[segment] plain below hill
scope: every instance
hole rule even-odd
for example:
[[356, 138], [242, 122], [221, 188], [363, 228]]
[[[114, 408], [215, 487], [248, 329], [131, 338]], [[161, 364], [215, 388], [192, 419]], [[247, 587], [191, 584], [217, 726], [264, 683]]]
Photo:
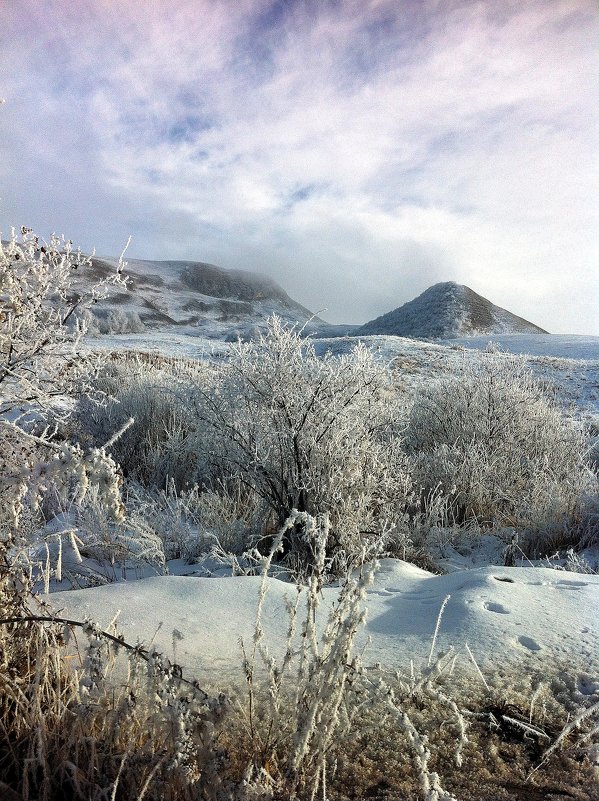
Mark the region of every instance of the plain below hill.
[[412, 338], [445, 339], [492, 334], [534, 333], [540, 334], [548, 332], [530, 322], [494, 304], [468, 287], [454, 282], [445, 282], [433, 285], [416, 298], [358, 328], [355, 334], [360, 336], [367, 335], [393, 335]]

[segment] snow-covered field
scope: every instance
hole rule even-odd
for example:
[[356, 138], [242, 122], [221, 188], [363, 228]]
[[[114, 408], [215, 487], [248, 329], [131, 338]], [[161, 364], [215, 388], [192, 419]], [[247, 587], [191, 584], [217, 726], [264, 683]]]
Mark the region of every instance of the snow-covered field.
[[[438, 576], [399, 560], [384, 559], [366, 597], [367, 620], [357, 644], [365, 647], [364, 663], [380, 663], [387, 668], [409, 669], [411, 659], [418, 666], [428, 660], [437, 619], [444, 599], [448, 596], [435, 645], [435, 653], [454, 647], [461, 667], [472, 667], [466, 646], [470, 649], [484, 673], [516, 667], [530, 671], [548, 668], [551, 663], [591, 672], [599, 667], [599, 618], [599, 575], [584, 575], [545, 568], [489, 566]], [[171, 658], [175, 641], [177, 660], [204, 681], [241, 679], [240, 637], [249, 645], [253, 638], [260, 577], [205, 578], [187, 575], [154, 577], [88, 589], [54, 593], [50, 601], [64, 615], [81, 619], [89, 617], [106, 627], [120, 611], [118, 625], [128, 640], [151, 642]], [[270, 578], [261, 622], [271, 651], [280, 656], [285, 646], [288, 621], [284, 598], [294, 599], [294, 585]], [[334, 586], [322, 589], [321, 627], [339, 592]]]
[[[599, 606], [599, 575], [580, 574], [536, 566], [508, 568], [473, 560], [474, 567], [464, 558], [448, 565], [452, 572], [439, 577], [399, 560], [384, 559], [366, 599], [368, 618], [359, 643], [366, 646], [365, 661], [397, 669], [428, 660], [437, 617], [445, 598], [449, 596], [436, 639], [435, 652], [453, 647], [458, 655], [458, 664], [472, 667], [467, 644], [484, 671], [525, 664], [530, 671], [552, 663], [590, 671], [599, 667], [597, 610]], [[53, 592], [51, 604], [65, 615], [81, 619], [89, 616], [105, 627], [118, 615], [118, 624], [128, 640], [151, 642], [172, 658], [175, 642], [177, 660], [202, 680], [241, 676], [240, 638], [252, 641], [260, 579], [256, 577], [206, 577], [196, 566], [170, 565], [175, 575], [128, 580], [93, 588]], [[599, 412], [599, 338], [516, 335], [493, 338], [500, 351], [531, 354], [526, 360], [538, 376], [558, 388], [564, 404], [577, 406], [577, 416], [592, 417]], [[412, 385], [453, 370], [460, 362], [481, 356], [474, 348], [487, 349], [487, 339], [437, 343], [379, 336], [362, 338]], [[194, 358], [226, 358], [229, 346], [225, 342], [192, 336], [190, 332], [150, 331], [140, 334], [113, 335], [93, 342], [92, 347], [141, 351]], [[271, 577], [262, 623], [270, 646], [276, 654], [284, 647], [288, 622], [284, 598], [295, 595], [294, 585]], [[317, 352], [347, 353], [355, 346], [355, 337], [314, 340]], [[337, 587], [322, 590], [321, 624], [338, 596]], [[487, 560], [501, 565], [501, 551]]]
[[[479, 352], [493, 348], [508, 354], [521, 355], [537, 377], [558, 389], [561, 402], [566, 408], [574, 405], [585, 418], [599, 414], [599, 337], [529, 334], [466, 338], [434, 342], [393, 336], [339, 337], [313, 339], [316, 353], [348, 354], [359, 341], [364, 342], [397, 372], [408, 385], [415, 386], [420, 382], [452, 372], [466, 361], [479, 359]], [[195, 359], [221, 359], [226, 357], [230, 347], [228, 343], [218, 338], [219, 332], [202, 330], [186, 327], [151, 330], [136, 334], [114, 334], [88, 340], [91, 348], [100, 350], [123, 351], [135, 351]]]
[[444, 343], [476, 350], [484, 350], [490, 342], [503, 351], [516, 354], [553, 357], [557, 358], [581, 360], [599, 360], [599, 337], [577, 335], [531, 334], [497, 334], [490, 336], [479, 336], [445, 340]]
[[113, 334], [88, 339], [88, 344], [93, 350], [106, 351], [121, 351], [136, 352], [194, 359], [208, 358], [214, 354], [226, 355], [230, 347], [224, 340], [189, 332], [189, 329], [182, 328], [163, 330], [157, 329], [148, 330], [141, 333]]

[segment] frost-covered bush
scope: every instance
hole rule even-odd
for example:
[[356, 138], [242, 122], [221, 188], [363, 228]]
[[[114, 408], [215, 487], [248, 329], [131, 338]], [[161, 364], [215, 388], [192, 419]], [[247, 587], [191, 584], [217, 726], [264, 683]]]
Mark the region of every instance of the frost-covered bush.
[[[197, 448], [204, 454], [204, 462], [221, 481], [240, 481], [268, 505], [274, 523], [282, 524], [294, 510], [315, 515], [328, 513], [331, 527], [331, 552], [352, 559], [385, 542], [396, 523], [403, 521], [402, 511], [409, 494], [410, 482], [397, 430], [397, 405], [387, 368], [365, 347], [359, 344], [348, 356], [318, 358], [311, 343], [273, 317], [267, 329], [255, 342], [235, 344], [229, 359], [213, 371], [210, 386], [198, 387], [196, 404], [198, 409]], [[310, 559], [309, 548], [290, 530], [285, 546], [301, 559]]]
[[118, 517], [121, 511], [118, 473], [114, 462], [101, 446], [86, 451], [78, 445], [58, 440], [51, 422], [68, 416], [70, 408], [67, 398], [75, 393], [98, 397], [93, 382], [99, 359], [86, 351], [80, 342], [86, 329], [82, 317], [86, 309], [106, 296], [111, 285], [125, 285], [121, 274], [125, 263], [120, 259], [115, 275], [99, 283], [81, 284], [78, 276], [91, 266], [91, 260], [72, 247], [72, 242], [53, 236], [48, 243], [41, 240], [29, 229], [22, 227], [20, 242], [14, 230], [8, 243], [0, 243], [0, 439], [3, 446], [0, 479], [0, 525], [10, 537], [14, 537], [26, 506], [36, 512], [45, 494], [52, 490], [76, 502], [84, 497], [89, 487], [95, 486], [106, 503]]
[[165, 572], [165, 557], [163, 540], [158, 534], [150, 516], [136, 515], [128, 505], [121, 518], [115, 520], [113, 515], [107, 512], [106, 505], [95, 490], [87, 495], [84, 503], [74, 508], [71, 513], [72, 521], [78, 541], [78, 549], [84, 560], [84, 566], [90, 559], [98, 565], [100, 574], [108, 580], [115, 580], [128, 575], [128, 569], [139, 575], [144, 569], [161, 574]]
[[5, 415], [24, 406], [30, 411], [45, 410], [55, 396], [92, 390], [93, 368], [96, 358], [83, 349], [81, 341], [86, 329], [82, 317], [89, 308], [107, 295], [111, 286], [124, 284], [122, 273], [125, 264], [121, 259], [113, 277], [84, 289], [79, 286], [79, 276], [91, 267], [91, 259], [72, 247], [72, 243], [54, 236], [46, 244], [29, 229], [23, 228], [20, 242], [14, 230], [8, 243], [0, 243], [0, 414]]
[[259, 535], [262, 512], [244, 490], [243, 487], [231, 485], [213, 490], [202, 490], [196, 485], [187, 490], [177, 490], [173, 481], [163, 490], [148, 489], [140, 485], [130, 483], [127, 506], [127, 522], [134, 531], [150, 528], [161, 541], [166, 559], [184, 559], [191, 562], [216, 549], [219, 553], [240, 555], [254, 546]]
[[581, 496], [594, 480], [584, 460], [585, 445], [582, 433], [550, 400], [519, 359], [488, 353], [476, 364], [468, 363], [456, 374], [421, 387], [412, 409], [406, 434], [406, 445], [413, 460], [415, 483], [422, 486], [425, 499], [440, 489], [449, 499], [449, 512], [453, 521], [462, 522], [475, 520], [480, 524], [539, 529], [577, 514]]
[[[22, 499], [27, 490], [27, 484], [25, 480], [25, 473], [32, 470], [34, 465], [44, 458], [43, 450], [15, 426], [0, 426], [0, 540], [5, 540], [9, 538], [19, 517], [22, 525], [25, 524]], [[30, 527], [35, 528], [37, 515], [33, 513]]]
[[148, 486], [163, 489], [172, 482], [178, 490], [192, 486], [198, 475], [198, 454], [194, 434], [198, 422], [193, 403], [194, 388], [204, 381], [203, 374], [209, 369], [201, 363], [178, 360], [167, 360], [155, 363], [141, 356], [122, 356], [107, 363], [97, 379], [97, 385], [107, 396], [106, 402], [100, 406], [86, 399], [82, 399], [76, 411], [80, 437], [84, 440], [89, 439], [95, 444], [102, 442], [128, 419], [133, 418], [134, 422], [127, 432], [114, 443], [111, 453], [126, 474]]
[[137, 312], [127, 312], [122, 309], [111, 310], [97, 309], [86, 310], [83, 317], [88, 333], [93, 336], [109, 334], [141, 333], [147, 329]]
[[[397, 549], [405, 543], [408, 521], [406, 511], [411, 485], [400, 440], [399, 405], [389, 370], [367, 349], [359, 344], [350, 355], [317, 357], [312, 344], [274, 319], [256, 341], [234, 345], [228, 358], [218, 364], [124, 356], [112, 359], [100, 376], [98, 386], [112, 399], [99, 408], [83, 400], [76, 412], [82, 441], [101, 442], [125, 420], [132, 416], [136, 422], [114, 444], [111, 453], [129, 479], [136, 479], [152, 492], [155, 504], [161, 492], [160, 508], [151, 514], [159, 522], [184, 503], [186, 520], [193, 519], [195, 545], [166, 544], [167, 553], [191, 556], [198, 545], [195, 529], [217, 541], [223, 550], [239, 554], [255, 545], [261, 534], [270, 536], [294, 509], [312, 514], [328, 513], [331, 521], [331, 552], [338, 561], [359, 559], [382, 549]], [[287, 540], [288, 562], [300, 569], [311, 560], [310, 550], [298, 532], [291, 531]], [[196, 485], [194, 504], [189, 505]]]

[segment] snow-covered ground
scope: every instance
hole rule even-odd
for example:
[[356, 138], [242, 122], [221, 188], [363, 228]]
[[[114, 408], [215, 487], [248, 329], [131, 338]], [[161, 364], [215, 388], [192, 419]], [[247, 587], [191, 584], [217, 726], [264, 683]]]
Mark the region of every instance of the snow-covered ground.
[[[552, 666], [570, 665], [575, 671], [599, 669], [599, 575], [568, 572], [541, 567], [496, 567], [487, 563], [501, 560], [501, 554], [489, 554], [485, 565], [462, 558], [445, 560], [449, 574], [440, 577], [398, 560], [384, 559], [367, 596], [368, 619], [358, 643], [370, 642], [365, 651], [365, 663], [380, 663], [390, 668], [406, 668], [413, 659], [418, 665], [428, 659], [437, 616], [448, 595], [434, 651], [455, 648], [461, 666], [471, 665], [467, 644], [484, 672], [525, 664], [524, 669], [550, 671]], [[168, 656], [173, 656], [202, 681], [241, 678], [240, 638], [251, 644], [260, 582], [258, 577], [204, 577], [197, 566], [170, 565], [179, 575], [145, 577], [92, 588], [55, 592], [50, 595], [51, 604], [64, 615], [81, 619], [89, 617], [106, 627], [120, 610], [118, 624], [129, 641], [151, 642]], [[558, 390], [562, 405], [575, 408], [575, 416], [591, 420], [599, 415], [599, 338], [529, 335], [493, 336], [493, 342], [500, 351], [523, 354], [537, 376]], [[450, 373], [466, 361], [481, 357], [477, 350], [487, 350], [488, 337], [434, 343], [391, 336], [361, 337], [410, 386]], [[225, 341], [196, 336], [197, 330], [168, 330], [108, 336], [91, 342], [92, 347], [150, 352], [200, 359], [226, 358], [230, 346]], [[294, 597], [294, 586], [271, 577], [262, 622], [270, 648], [276, 653], [283, 651], [288, 624], [285, 599]], [[313, 340], [317, 352], [347, 353], [357, 344], [355, 336]], [[322, 590], [321, 625], [338, 595], [337, 587]]]
[[196, 359], [210, 358], [214, 355], [223, 355], [229, 352], [230, 345], [223, 340], [199, 334], [197, 330], [192, 335], [186, 328], [177, 329], [149, 329], [141, 333], [114, 334], [87, 338], [87, 344], [92, 350], [123, 352], [135, 352], [173, 357]]
[[572, 408], [581, 418], [592, 418], [599, 413], [599, 337], [548, 335], [533, 334], [529, 335], [519, 334], [440, 341], [425, 341], [393, 336], [344, 337], [314, 340], [317, 353], [331, 352], [335, 354], [349, 353], [358, 340], [364, 342], [390, 364], [407, 385], [415, 388], [420, 383], [454, 372], [466, 363], [480, 358], [480, 353], [491, 349], [501, 353], [521, 355], [526, 364], [541, 381], [557, 390], [557, 399], [566, 410]]
[[[437, 576], [400, 560], [384, 559], [366, 597], [367, 621], [357, 646], [366, 645], [364, 663], [380, 663], [387, 668], [409, 669], [410, 659], [418, 666], [428, 660], [437, 617], [447, 595], [434, 653], [453, 647], [463, 668], [471, 664], [467, 644], [484, 673], [514, 667], [551, 672], [552, 666], [570, 666], [573, 670], [592, 671], [599, 667], [599, 575], [578, 574], [545, 568], [489, 566]], [[261, 578], [255, 577], [204, 578], [195, 576], [164, 576], [51, 594], [51, 604], [64, 615], [82, 619], [88, 616], [106, 627], [120, 610], [118, 625], [128, 640], [150, 642], [171, 658], [175, 642], [176, 659], [203, 681], [241, 678], [240, 637], [251, 647]], [[271, 651], [280, 655], [285, 647], [288, 621], [284, 598], [294, 599], [294, 585], [270, 578], [261, 622]], [[340, 590], [329, 586], [322, 591], [321, 627]]]
[[574, 359], [599, 360], [599, 337], [594, 336], [539, 334], [496, 334], [487, 336], [464, 337], [456, 339], [443, 340], [445, 344], [484, 351], [491, 342], [502, 351], [517, 354], [554, 357], [565, 359]]

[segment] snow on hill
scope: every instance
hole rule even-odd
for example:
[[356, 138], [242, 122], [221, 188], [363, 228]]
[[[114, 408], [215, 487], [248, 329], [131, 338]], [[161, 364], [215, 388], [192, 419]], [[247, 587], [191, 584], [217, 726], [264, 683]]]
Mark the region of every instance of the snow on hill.
[[[275, 313], [288, 322], [303, 324], [313, 317], [313, 313], [293, 300], [275, 281], [266, 276], [241, 270], [229, 270], [202, 262], [184, 261], [149, 261], [129, 259], [124, 272], [129, 278], [127, 291], [113, 294], [94, 309], [95, 327], [102, 333], [122, 332], [127, 333], [166, 327], [185, 327], [193, 329], [194, 333], [214, 338], [234, 339], [251, 335], [253, 329], [262, 327], [269, 316]], [[107, 258], [93, 258], [90, 279], [95, 280], [103, 278], [115, 270], [118, 260]], [[325, 322], [316, 318], [319, 327], [327, 327]]]
[[408, 337], [439, 338], [451, 338], [484, 334], [535, 333], [548, 333], [542, 329], [502, 308], [495, 305], [466, 286], [460, 285], [454, 282], [446, 282], [433, 285], [419, 296], [400, 307], [369, 322], [356, 330], [356, 335], [386, 334]]

